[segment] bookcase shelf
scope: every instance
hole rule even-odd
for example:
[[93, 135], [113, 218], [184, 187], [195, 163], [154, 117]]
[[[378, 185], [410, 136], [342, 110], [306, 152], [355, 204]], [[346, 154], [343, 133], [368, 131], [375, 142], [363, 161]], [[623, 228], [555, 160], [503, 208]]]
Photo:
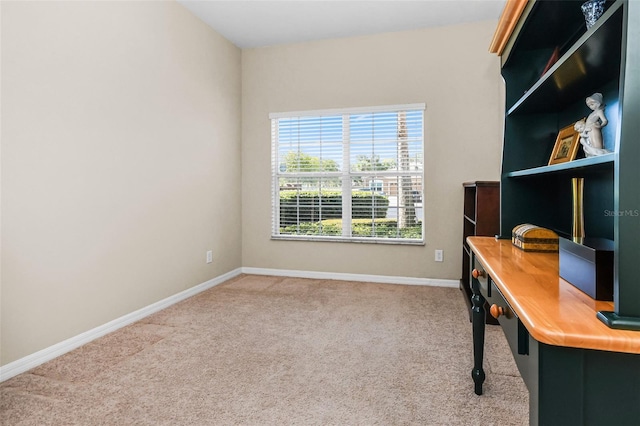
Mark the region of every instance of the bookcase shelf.
[[[548, 70], [509, 108], [507, 115], [562, 111], [569, 105], [584, 98], [586, 93], [596, 91], [600, 87], [612, 80], [617, 79], [620, 73], [621, 53], [620, 49], [612, 49], [608, 47], [616, 44], [616, 40], [620, 35], [622, 24], [622, 15], [621, 4], [617, 3], [613, 6], [598, 20], [596, 25], [584, 33], [557, 61], [552, 67]], [[554, 56], [558, 45], [550, 53]]]
[[[580, 8], [581, 3], [573, 1], [529, 1], [509, 44], [509, 49], [501, 56], [502, 72], [506, 87], [506, 108], [501, 183], [500, 234], [506, 237], [517, 224], [530, 223], [552, 229], [562, 235], [571, 235], [571, 178], [584, 177], [584, 203], [585, 229], [588, 237], [612, 239], [615, 243], [614, 293], [615, 313], [601, 316], [603, 323], [613, 328], [640, 328], [640, 289], [637, 276], [637, 261], [640, 257], [640, 246], [636, 238], [640, 233], [640, 220], [631, 213], [640, 211], [640, 166], [640, 146], [637, 142], [640, 129], [640, 39], [640, 2], [624, 0], [606, 1], [604, 13], [592, 27], [587, 30]], [[577, 160], [547, 166], [558, 132], [591, 113], [585, 102], [586, 98], [597, 92], [603, 95], [608, 123], [602, 130], [605, 148], [613, 153], [585, 159], [580, 149]]]
[[533, 176], [560, 172], [571, 173], [573, 177], [582, 177], [581, 174], [592, 172], [597, 172], [598, 167], [599, 168], [613, 167], [615, 157], [614, 153], [604, 155], [595, 157], [593, 157], [580, 159], [569, 162], [532, 168], [528, 169], [514, 171], [506, 173], [504, 177], [511, 178]]

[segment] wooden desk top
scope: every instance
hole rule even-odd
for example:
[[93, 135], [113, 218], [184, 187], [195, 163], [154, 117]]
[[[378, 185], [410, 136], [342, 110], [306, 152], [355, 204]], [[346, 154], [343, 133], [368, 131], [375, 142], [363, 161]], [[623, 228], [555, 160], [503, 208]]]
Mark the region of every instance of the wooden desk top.
[[487, 272], [527, 329], [532, 337], [538, 341], [550, 345], [640, 354], [640, 332], [611, 329], [595, 317], [599, 310], [614, 311], [613, 302], [596, 301], [558, 276], [558, 253], [538, 253], [524, 252], [513, 246], [510, 240], [497, 240], [492, 237], [468, 237], [467, 241]]

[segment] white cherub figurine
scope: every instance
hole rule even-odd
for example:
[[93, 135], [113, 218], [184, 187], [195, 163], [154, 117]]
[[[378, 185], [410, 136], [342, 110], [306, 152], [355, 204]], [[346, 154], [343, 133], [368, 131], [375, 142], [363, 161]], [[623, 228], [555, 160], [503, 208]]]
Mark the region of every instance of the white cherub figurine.
[[604, 147], [601, 128], [607, 125], [608, 121], [604, 113], [605, 106], [603, 102], [603, 97], [601, 93], [594, 93], [594, 94], [586, 98], [586, 104], [592, 111], [586, 119], [585, 124], [585, 128], [584, 130], [587, 135], [588, 142], [590, 146], [596, 149], [604, 149]]
[[580, 143], [582, 146], [586, 157], [592, 157], [605, 154], [611, 152], [605, 149], [593, 147], [590, 143], [589, 132], [586, 125], [585, 118], [575, 123], [574, 128], [580, 137]]

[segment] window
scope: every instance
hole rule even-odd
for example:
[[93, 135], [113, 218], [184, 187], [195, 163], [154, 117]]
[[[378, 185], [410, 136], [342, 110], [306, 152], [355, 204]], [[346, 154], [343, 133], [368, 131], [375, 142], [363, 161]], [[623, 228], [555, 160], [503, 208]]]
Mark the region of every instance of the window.
[[407, 243], [423, 243], [423, 131], [424, 103], [381, 107], [271, 114], [272, 152], [272, 238]]

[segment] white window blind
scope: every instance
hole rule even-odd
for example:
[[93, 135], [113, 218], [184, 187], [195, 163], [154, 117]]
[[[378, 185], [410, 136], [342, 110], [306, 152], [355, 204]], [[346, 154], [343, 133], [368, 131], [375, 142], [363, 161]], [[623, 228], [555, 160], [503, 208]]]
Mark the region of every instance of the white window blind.
[[413, 243], [424, 242], [423, 215], [423, 139], [424, 104], [375, 107], [271, 114], [272, 160], [272, 238]]

